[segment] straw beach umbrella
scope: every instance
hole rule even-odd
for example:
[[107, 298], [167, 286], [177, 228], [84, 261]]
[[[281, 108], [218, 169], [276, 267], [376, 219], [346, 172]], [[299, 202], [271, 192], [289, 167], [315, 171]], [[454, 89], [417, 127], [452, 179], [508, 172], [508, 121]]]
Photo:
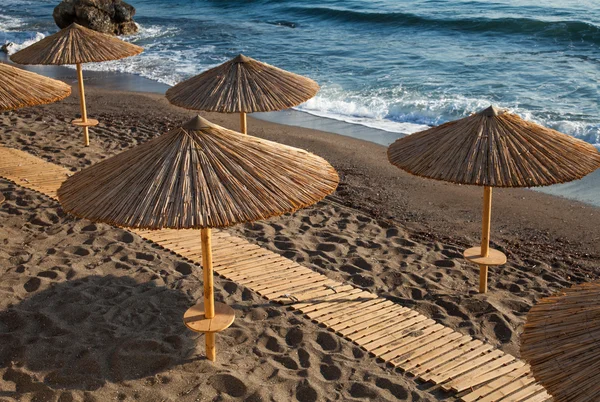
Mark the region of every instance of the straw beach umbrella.
[[521, 356], [530, 364], [534, 376], [549, 392], [556, 402], [584, 402], [600, 400], [600, 282], [593, 282], [574, 286], [542, 300], [530, 310], [521, 339]]
[[70, 95], [71, 91], [71, 87], [61, 81], [55, 80], [2, 63], [0, 63], [0, 111], [11, 110], [25, 107], [41, 105], [51, 103], [62, 99]]
[[230, 307], [214, 302], [211, 242], [211, 228], [219, 228], [276, 216], [314, 204], [335, 190], [339, 178], [332, 166], [323, 159], [305, 151], [228, 130], [198, 116], [181, 127], [81, 171], [66, 180], [58, 191], [58, 197], [66, 212], [94, 221], [141, 229], [176, 229], [193, 228], [201, 230], [202, 257], [204, 284], [204, 301], [188, 310], [183, 320], [191, 330], [206, 333], [206, 347], [208, 359], [215, 361], [215, 332], [222, 331], [233, 323], [234, 313]]
[[236, 57], [220, 65], [182, 82], [167, 90], [166, 96], [170, 103], [188, 109], [194, 110], [227, 113], [240, 113], [241, 132], [247, 135], [246, 113], [275, 111], [287, 109], [298, 105], [315, 96], [319, 89], [318, 84], [311, 79], [289, 72], [240, 54]]
[[11, 60], [19, 64], [38, 65], [77, 65], [77, 70], [81, 110], [81, 119], [74, 119], [72, 123], [83, 128], [85, 139], [85, 146], [89, 146], [89, 127], [97, 125], [99, 121], [87, 117], [82, 69], [81, 63], [98, 62], [121, 59], [141, 53], [143, 48], [123, 41], [112, 36], [94, 31], [74, 23], [54, 34], [51, 35], [12, 55]]
[[[41, 105], [51, 103], [62, 99], [70, 95], [71, 91], [71, 87], [61, 81], [52, 79], [30, 72], [10, 66], [4, 63], [0, 63], [0, 111], [11, 110], [26, 107]], [[4, 195], [0, 193], [0, 203], [5, 201]]]
[[518, 116], [492, 106], [468, 117], [454, 121], [399, 139], [388, 148], [388, 159], [394, 165], [414, 175], [461, 184], [484, 186], [482, 235], [481, 246], [468, 249], [463, 253], [466, 259], [480, 266], [480, 282], [479, 291], [484, 294], [487, 290], [487, 278], [488, 266], [501, 265], [506, 262], [506, 257], [502, 252], [489, 248], [492, 191], [492, 187], [525, 187], [544, 186], [579, 179], [600, 167], [600, 155], [594, 146], [575, 138], [524, 120]]

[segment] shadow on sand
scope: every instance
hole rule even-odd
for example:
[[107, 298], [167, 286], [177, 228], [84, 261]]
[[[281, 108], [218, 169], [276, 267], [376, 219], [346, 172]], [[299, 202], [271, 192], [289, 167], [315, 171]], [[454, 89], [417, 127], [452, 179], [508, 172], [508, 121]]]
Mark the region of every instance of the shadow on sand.
[[[7, 368], [3, 380], [15, 383], [17, 393], [32, 392], [42, 394], [60, 389], [96, 390], [108, 382], [117, 382], [149, 376], [190, 360], [196, 347], [195, 334], [185, 328], [182, 322], [183, 313], [190, 306], [190, 301], [183, 293], [150, 283], [139, 283], [129, 277], [108, 276], [92, 276], [57, 284], [5, 310], [0, 312], [0, 367]], [[0, 392], [0, 397], [15, 393]]]

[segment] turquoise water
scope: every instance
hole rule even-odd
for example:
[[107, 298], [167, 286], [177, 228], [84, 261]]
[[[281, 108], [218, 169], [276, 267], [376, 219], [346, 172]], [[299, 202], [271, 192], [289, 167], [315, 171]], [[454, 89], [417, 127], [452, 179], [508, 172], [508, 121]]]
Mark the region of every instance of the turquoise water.
[[[241, 53], [314, 79], [323, 87], [318, 96], [298, 108], [309, 113], [400, 133], [409, 133], [469, 114], [492, 103], [512, 110], [524, 117], [598, 145], [600, 141], [600, 117], [597, 79], [600, 71], [600, 7], [593, 1], [409, 1], [333, 1], [267, 1], [131, 0], [137, 11], [136, 20], [141, 26], [140, 33], [126, 39], [146, 47], [145, 54], [130, 59], [86, 66], [91, 69], [133, 73], [171, 85]], [[12, 52], [57, 30], [50, 14], [57, 1], [33, 0], [0, 0], [0, 42], [13, 41]]]

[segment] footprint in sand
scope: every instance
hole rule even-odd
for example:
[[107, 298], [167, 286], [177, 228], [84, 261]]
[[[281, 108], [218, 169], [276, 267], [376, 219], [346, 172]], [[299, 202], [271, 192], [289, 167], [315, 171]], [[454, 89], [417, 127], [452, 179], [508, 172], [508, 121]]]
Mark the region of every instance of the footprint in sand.
[[135, 258], [139, 260], [143, 260], [151, 262], [155, 260], [155, 255], [147, 253], [139, 252], [137, 252]]
[[216, 374], [209, 379], [208, 382], [213, 388], [219, 392], [221, 392], [236, 398], [243, 397], [247, 392], [247, 386], [241, 380], [234, 376], [229, 374]]
[[297, 362], [290, 357], [288, 356], [275, 356], [274, 359], [277, 362], [287, 369], [292, 370], [298, 370], [299, 367]]
[[26, 291], [30, 293], [35, 291], [38, 290], [41, 284], [41, 280], [37, 277], [33, 277], [28, 280], [23, 286]]
[[402, 386], [393, 382], [388, 379], [384, 378], [377, 378], [375, 382], [376, 386], [380, 388], [388, 390], [391, 394], [399, 400], [408, 400], [408, 391]]
[[296, 327], [291, 327], [288, 331], [285, 337], [286, 342], [288, 346], [292, 346], [293, 347], [299, 345], [303, 340], [304, 333], [303, 332], [300, 328]]
[[308, 381], [304, 381], [299, 384], [296, 389], [296, 399], [301, 402], [316, 402], [319, 396], [317, 392], [313, 387], [309, 385]]
[[340, 368], [336, 365], [332, 364], [331, 365], [327, 364], [323, 364], [320, 366], [320, 370], [321, 374], [325, 380], [332, 381], [336, 381], [340, 379], [342, 374], [342, 372]]
[[192, 267], [190, 264], [183, 262], [178, 262], [175, 268], [176, 271], [183, 275], [190, 275], [193, 271]]
[[357, 285], [364, 288], [368, 288], [375, 285], [375, 280], [370, 276], [362, 274], [356, 274], [351, 276], [351, 281]]
[[438, 267], [449, 268], [453, 268], [457, 265], [456, 264], [453, 260], [447, 259], [443, 259], [445, 260], [438, 260], [434, 262], [434, 265]]
[[319, 332], [317, 336], [317, 342], [321, 347], [325, 351], [335, 351], [339, 349], [339, 342], [337, 338], [333, 335], [327, 332]]
[[311, 364], [310, 359], [310, 354], [303, 348], [299, 348], [298, 351], [298, 356], [300, 364], [303, 368], [310, 368]]
[[283, 346], [280, 344], [278, 338], [277, 338], [273, 336], [266, 335], [264, 335], [260, 337], [259, 342], [263, 347], [272, 352], [279, 353], [283, 352], [284, 350]]
[[55, 279], [58, 277], [58, 273], [54, 271], [42, 271], [37, 274], [37, 276], [51, 279]]
[[343, 265], [338, 269], [351, 275], [353, 275], [358, 274], [362, 272], [362, 270], [354, 266], [350, 265]]
[[354, 398], [362, 398], [375, 399], [379, 396], [377, 392], [369, 385], [364, 383], [354, 382], [350, 389], [350, 395]]

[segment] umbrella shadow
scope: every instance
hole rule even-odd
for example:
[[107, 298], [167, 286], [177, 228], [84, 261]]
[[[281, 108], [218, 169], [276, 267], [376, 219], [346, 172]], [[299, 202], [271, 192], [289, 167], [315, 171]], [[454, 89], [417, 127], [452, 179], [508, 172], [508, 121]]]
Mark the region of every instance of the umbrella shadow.
[[16, 383], [17, 392], [35, 392], [44, 389], [71, 389], [96, 390], [106, 383], [137, 379], [153, 375], [190, 360], [195, 353], [196, 343], [195, 334], [185, 328], [182, 321], [183, 314], [191, 302], [184, 293], [150, 283], [138, 283], [131, 277], [103, 276], [90, 276], [57, 284], [5, 310], [0, 312], [0, 368], [7, 368], [2, 379]]

